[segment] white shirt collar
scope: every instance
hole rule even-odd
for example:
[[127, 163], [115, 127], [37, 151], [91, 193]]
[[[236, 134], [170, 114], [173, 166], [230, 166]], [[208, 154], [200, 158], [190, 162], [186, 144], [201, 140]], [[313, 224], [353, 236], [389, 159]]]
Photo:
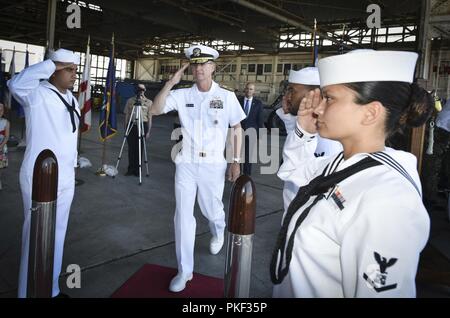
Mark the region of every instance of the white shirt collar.
[[209, 91], [207, 92], [203, 92], [199, 91], [197, 84], [194, 84], [194, 89], [196, 93], [201, 94], [209, 95], [213, 93], [216, 89], [218, 86], [218, 84], [214, 81], [213, 80]]

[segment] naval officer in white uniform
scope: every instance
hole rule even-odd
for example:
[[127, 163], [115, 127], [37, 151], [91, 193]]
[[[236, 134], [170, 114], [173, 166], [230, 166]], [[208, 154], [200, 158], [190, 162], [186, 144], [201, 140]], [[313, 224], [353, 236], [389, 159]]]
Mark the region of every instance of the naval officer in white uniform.
[[14, 97], [24, 106], [26, 125], [26, 133], [27, 145], [20, 171], [20, 185], [22, 194], [25, 220], [23, 226], [21, 262], [20, 266], [18, 296], [22, 298], [27, 296], [27, 279], [31, 213], [30, 212], [32, 201], [31, 194], [34, 163], [40, 152], [45, 149], [50, 149], [56, 156], [58, 163], [58, 187], [56, 221], [52, 296], [61, 296], [58, 283], [63, 255], [63, 249], [70, 208], [74, 193], [74, 186], [75, 176], [74, 169], [77, 163], [77, 135], [80, 116], [80, 112], [77, 101], [70, 91], [76, 79], [76, 70], [80, 60], [79, 56], [70, 51], [62, 49], [49, 53], [49, 59], [26, 68], [8, 82], [8, 86]]
[[[396, 150], [385, 147], [385, 140], [389, 135], [406, 126], [419, 126], [426, 122], [433, 110], [434, 104], [432, 96], [413, 82], [417, 54], [412, 52], [358, 50], [346, 54], [324, 58], [318, 63], [323, 96], [323, 100], [318, 89], [308, 94], [299, 107], [297, 126], [294, 134], [289, 135], [284, 151], [284, 162], [278, 175], [283, 179], [295, 183], [300, 189], [284, 216], [270, 267], [274, 297], [416, 297], [415, 279], [420, 253], [428, 240], [430, 223], [428, 215], [422, 202], [420, 178], [416, 169], [417, 159], [410, 153]], [[344, 151], [334, 157], [307, 159], [314, 151], [317, 132], [324, 137], [340, 141]]]
[[[317, 67], [307, 67], [297, 71], [291, 70], [289, 74], [287, 91], [283, 99], [283, 107], [278, 110], [283, 109], [287, 110], [287, 113], [282, 115], [280, 118], [284, 119], [288, 134], [294, 134], [295, 127], [297, 119], [297, 114], [300, 103], [302, 100], [310, 91], [320, 87], [320, 81], [319, 72]], [[313, 154], [308, 154], [312, 157], [323, 157], [332, 156], [342, 151], [342, 145], [337, 141], [336, 141], [320, 137], [317, 133], [316, 137], [316, 148]], [[295, 196], [298, 190], [298, 186], [289, 181], [285, 181], [283, 189], [283, 198], [284, 210], [285, 212], [289, 204]]]
[[236, 130], [233, 154], [233, 162], [230, 166], [228, 179], [232, 182], [236, 180], [240, 173], [239, 163], [242, 132], [240, 122], [246, 117], [234, 93], [222, 88], [212, 80], [212, 75], [215, 70], [214, 60], [220, 56], [216, 50], [202, 45], [195, 45], [184, 51], [192, 66], [192, 72], [196, 83], [190, 88], [171, 90], [180, 80], [188, 64], [184, 65], [165, 85], [155, 98], [151, 110], [154, 115], [159, 115], [174, 110], [178, 111], [183, 134], [182, 148], [175, 158], [176, 167], [175, 180], [175, 186], [176, 208], [174, 220], [178, 273], [171, 282], [169, 288], [173, 292], [179, 292], [185, 288], [187, 281], [191, 280], [193, 271], [196, 221], [193, 215], [193, 211], [196, 195], [202, 213], [209, 221], [209, 225], [212, 236], [210, 244], [210, 252], [215, 255], [221, 250], [224, 240], [225, 219], [224, 208], [222, 200], [227, 163], [224, 157], [224, 152], [228, 128], [229, 126]]

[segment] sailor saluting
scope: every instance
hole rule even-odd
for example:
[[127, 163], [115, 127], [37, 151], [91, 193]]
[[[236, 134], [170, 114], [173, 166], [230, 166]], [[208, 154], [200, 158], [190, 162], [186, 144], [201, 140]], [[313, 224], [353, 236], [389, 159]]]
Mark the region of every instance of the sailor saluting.
[[[300, 103], [295, 132], [288, 136], [283, 152], [284, 162], [278, 174], [285, 181], [293, 182], [300, 188], [284, 215], [271, 264], [271, 278], [275, 285], [273, 293], [274, 297], [416, 297], [415, 279], [420, 253], [428, 240], [430, 221], [421, 199], [421, 186], [416, 167], [417, 160], [412, 154], [385, 147], [385, 140], [392, 133], [406, 126], [419, 126], [426, 122], [433, 109], [433, 97], [412, 81], [418, 54], [411, 52], [357, 50], [350, 53], [324, 58], [318, 64], [323, 97], [318, 89], [308, 94]], [[308, 159], [314, 151], [317, 132], [322, 137], [339, 141], [343, 146], [343, 152], [333, 157]]]
[[53, 285], [52, 296], [58, 296], [59, 292], [58, 279], [61, 269], [64, 242], [71, 203], [73, 198], [75, 177], [74, 170], [77, 163], [77, 133], [79, 124], [80, 114], [77, 100], [70, 91], [76, 79], [76, 72], [80, 57], [71, 51], [60, 49], [49, 54], [49, 59], [26, 68], [8, 82], [8, 86], [13, 95], [24, 107], [26, 126], [26, 135], [27, 145], [20, 172], [20, 185], [22, 194], [25, 220], [23, 225], [21, 263], [20, 267], [18, 297], [26, 297], [30, 227], [32, 198], [31, 200], [33, 170], [35, 161], [40, 152], [45, 149], [50, 149], [56, 156], [58, 163], [58, 194], [57, 201]]

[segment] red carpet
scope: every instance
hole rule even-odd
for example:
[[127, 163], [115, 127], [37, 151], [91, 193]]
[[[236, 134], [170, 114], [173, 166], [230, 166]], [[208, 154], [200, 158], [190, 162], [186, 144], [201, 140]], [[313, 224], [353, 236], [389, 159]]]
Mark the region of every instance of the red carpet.
[[151, 264], [145, 264], [116, 291], [113, 293], [112, 298], [222, 298], [224, 287], [223, 279], [216, 278], [196, 273], [193, 274], [193, 279], [187, 283], [186, 288], [181, 292], [177, 293], [173, 293], [168, 290], [169, 284], [172, 278], [177, 274], [177, 270], [172, 268]]

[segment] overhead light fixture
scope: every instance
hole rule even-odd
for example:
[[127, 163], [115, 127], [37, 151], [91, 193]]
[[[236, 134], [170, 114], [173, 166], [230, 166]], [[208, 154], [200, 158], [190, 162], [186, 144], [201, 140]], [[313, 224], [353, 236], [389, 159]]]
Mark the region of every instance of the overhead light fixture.
[[143, 52], [144, 55], [153, 55], [156, 54], [152, 51], [148, 50], [149, 51], [145, 50]]
[[246, 30], [242, 28], [243, 29], [240, 29], [241, 34], [242, 33], [245, 33], [246, 31]]

